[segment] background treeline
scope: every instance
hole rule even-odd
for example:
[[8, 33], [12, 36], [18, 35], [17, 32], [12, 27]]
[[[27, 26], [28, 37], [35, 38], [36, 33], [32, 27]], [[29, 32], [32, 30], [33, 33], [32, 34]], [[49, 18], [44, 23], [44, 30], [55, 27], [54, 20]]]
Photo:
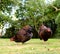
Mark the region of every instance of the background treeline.
[[[48, 22], [45, 24], [49, 24], [50, 26], [49, 20], [53, 20], [54, 18], [56, 25], [57, 23], [57, 28], [54, 35], [53, 34], [53, 38], [60, 38], [60, 1], [59, 0], [51, 1], [47, 1], [46, 3], [46, 0], [24, 0], [26, 1], [22, 0], [1, 0], [0, 3], [0, 27], [2, 30], [1, 34], [3, 34], [3, 30], [5, 25], [8, 24], [9, 24], [8, 27], [10, 28], [6, 29], [6, 34], [5, 32], [4, 36], [1, 37], [4, 37], [9, 38], [14, 35], [16, 34], [16, 32], [24, 26], [28, 24], [29, 25], [33, 26], [37, 31], [38, 33], [39, 27], [43, 22]], [[14, 18], [15, 19], [16, 17], [17, 20], [11, 20]], [[34, 36], [34, 38], [39, 38], [36, 36]]]

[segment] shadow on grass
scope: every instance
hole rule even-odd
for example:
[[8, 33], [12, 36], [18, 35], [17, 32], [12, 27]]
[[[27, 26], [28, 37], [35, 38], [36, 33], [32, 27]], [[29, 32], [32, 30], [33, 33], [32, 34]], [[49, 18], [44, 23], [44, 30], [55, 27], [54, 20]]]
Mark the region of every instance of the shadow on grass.
[[11, 38], [4, 37], [0, 37], [0, 39], [9, 39]]

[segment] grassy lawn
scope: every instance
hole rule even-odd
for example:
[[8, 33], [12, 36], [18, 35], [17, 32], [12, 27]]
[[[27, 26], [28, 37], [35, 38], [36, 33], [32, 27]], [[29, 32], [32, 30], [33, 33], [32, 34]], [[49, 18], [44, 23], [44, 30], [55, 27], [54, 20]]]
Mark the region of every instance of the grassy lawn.
[[11, 41], [8, 39], [0, 39], [0, 54], [60, 54], [60, 39], [50, 39], [46, 42], [43, 41], [39, 39], [32, 39], [24, 44], [20, 43], [16, 43]]

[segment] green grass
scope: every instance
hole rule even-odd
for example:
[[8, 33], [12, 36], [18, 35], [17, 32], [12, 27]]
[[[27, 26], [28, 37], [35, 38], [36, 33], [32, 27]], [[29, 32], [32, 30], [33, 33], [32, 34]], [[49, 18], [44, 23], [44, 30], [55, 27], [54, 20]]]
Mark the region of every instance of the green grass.
[[32, 39], [24, 44], [20, 43], [16, 43], [11, 41], [8, 39], [0, 39], [0, 54], [60, 54], [60, 39], [50, 39], [46, 42], [43, 41], [39, 39]]

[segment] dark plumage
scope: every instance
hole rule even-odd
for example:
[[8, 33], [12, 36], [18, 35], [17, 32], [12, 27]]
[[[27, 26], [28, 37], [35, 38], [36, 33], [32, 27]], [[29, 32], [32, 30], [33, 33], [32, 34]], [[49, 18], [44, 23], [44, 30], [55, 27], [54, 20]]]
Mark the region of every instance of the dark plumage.
[[53, 20], [49, 20], [45, 22], [42, 23], [47, 27], [49, 27], [52, 31], [53, 36], [54, 35], [57, 28], [57, 24], [55, 23], [55, 19], [51, 19]]
[[25, 26], [16, 33], [16, 35], [9, 39], [12, 41], [19, 42], [21, 42], [23, 43], [31, 39], [33, 35], [32, 31], [32, 27], [28, 25]]
[[39, 32], [39, 37], [45, 41], [46, 41], [50, 38], [52, 34], [52, 30], [48, 27], [46, 27], [43, 23], [40, 27]]

